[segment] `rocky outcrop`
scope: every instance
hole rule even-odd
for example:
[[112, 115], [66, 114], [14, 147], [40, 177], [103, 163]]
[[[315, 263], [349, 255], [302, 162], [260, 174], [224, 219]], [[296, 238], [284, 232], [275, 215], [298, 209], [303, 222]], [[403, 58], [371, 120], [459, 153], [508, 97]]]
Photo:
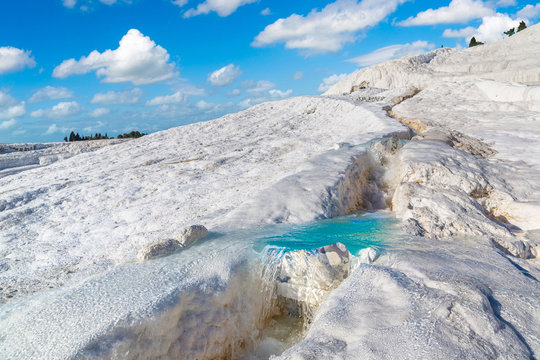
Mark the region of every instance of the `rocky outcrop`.
[[289, 313], [297, 316], [308, 315], [320, 304], [328, 293], [339, 285], [350, 273], [350, 254], [345, 245], [340, 242], [309, 251], [302, 250], [286, 252], [279, 265], [277, 273], [277, 296], [282, 301]]
[[170, 239], [168, 240], [155, 242], [145, 246], [138, 251], [137, 258], [139, 261], [143, 261], [151, 259], [156, 257], [168, 255], [180, 249], [182, 247], [174, 240]]
[[208, 230], [202, 225], [191, 225], [180, 232], [175, 236], [175, 240], [180, 246], [185, 247], [190, 245], [203, 238], [208, 234]]
[[208, 234], [208, 230], [202, 225], [192, 225], [185, 228], [174, 237], [176, 238], [162, 241], [158, 241], [147, 245], [140, 249], [137, 255], [137, 259], [140, 261], [145, 261], [157, 257], [169, 255], [181, 249], [191, 245], [203, 238]]

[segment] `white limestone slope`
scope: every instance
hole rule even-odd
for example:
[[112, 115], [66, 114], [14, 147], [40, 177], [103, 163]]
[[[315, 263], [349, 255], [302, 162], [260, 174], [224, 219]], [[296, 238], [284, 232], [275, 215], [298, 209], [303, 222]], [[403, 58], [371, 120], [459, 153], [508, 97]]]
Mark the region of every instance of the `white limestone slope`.
[[94, 151], [103, 147], [116, 144], [126, 140], [122, 140], [111, 139], [109, 140], [100, 140], [64, 143], [47, 143], [43, 144], [35, 143], [7, 144], [0, 144], [0, 178], [20, 172], [43, 166], [49, 165], [57, 161], [69, 158], [78, 154]]
[[[353, 210], [357, 200], [347, 186], [338, 193], [338, 188], [343, 182], [351, 156], [363, 155], [364, 149], [351, 147], [388, 134], [405, 131], [404, 127], [391, 119], [380, 109], [358, 106], [349, 100], [314, 97], [303, 97], [261, 105], [212, 121], [180, 127], [146, 136], [142, 138], [76, 156], [49, 166], [23, 172], [0, 179], [0, 266], [3, 270], [0, 274], [1, 293], [6, 297], [21, 296], [44, 288], [61, 286], [72, 280], [79, 280], [112, 267], [135, 261], [138, 249], [159, 240], [173, 239], [178, 231], [189, 225], [201, 223], [211, 229], [280, 222], [306, 221]], [[261, 193], [279, 183], [279, 191], [288, 195], [282, 201], [271, 203]], [[232, 215], [235, 209], [246, 215]]]
[[508, 82], [517, 82], [527, 84], [540, 84], [540, 74], [540, 25], [535, 25], [506, 39], [493, 43], [462, 50], [446, 48], [438, 49], [426, 54], [405, 57], [358, 70], [330, 88], [324, 95], [334, 95], [349, 94], [354, 86], [366, 85], [377, 88], [387, 88], [410, 87], [426, 88], [436, 83], [460, 79], [485, 79]]

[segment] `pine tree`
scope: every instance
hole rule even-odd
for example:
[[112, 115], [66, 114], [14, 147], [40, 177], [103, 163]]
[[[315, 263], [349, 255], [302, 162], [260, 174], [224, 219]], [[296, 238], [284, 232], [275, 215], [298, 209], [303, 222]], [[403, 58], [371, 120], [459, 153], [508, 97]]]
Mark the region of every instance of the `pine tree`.
[[509, 36], [509, 37], [515, 34], [515, 28], [512, 28], [507, 31], [503, 33]]
[[71, 142], [75, 141], [75, 134], [72, 130], [69, 136], [69, 142]]
[[524, 21], [521, 21], [518, 27], [517, 32], [519, 32], [527, 28], [527, 27]]
[[469, 44], [469, 47], [473, 47], [475, 46], [482, 45], [485, 43], [481, 42], [480, 42], [475, 39], [475, 37], [472, 37]]

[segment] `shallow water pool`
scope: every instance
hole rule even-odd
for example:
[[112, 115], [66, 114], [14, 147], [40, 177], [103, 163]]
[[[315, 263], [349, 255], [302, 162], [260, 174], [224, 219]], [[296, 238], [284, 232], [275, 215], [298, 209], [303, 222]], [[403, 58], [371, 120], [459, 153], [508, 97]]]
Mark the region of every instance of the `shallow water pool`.
[[339, 242], [346, 245], [351, 254], [355, 255], [362, 249], [369, 247], [385, 248], [397, 234], [399, 221], [392, 216], [390, 212], [379, 211], [375, 213], [366, 213], [315, 221], [306, 224], [284, 225], [275, 225], [262, 232], [255, 241], [255, 247], [258, 252], [267, 246], [284, 248], [288, 250], [308, 250]]

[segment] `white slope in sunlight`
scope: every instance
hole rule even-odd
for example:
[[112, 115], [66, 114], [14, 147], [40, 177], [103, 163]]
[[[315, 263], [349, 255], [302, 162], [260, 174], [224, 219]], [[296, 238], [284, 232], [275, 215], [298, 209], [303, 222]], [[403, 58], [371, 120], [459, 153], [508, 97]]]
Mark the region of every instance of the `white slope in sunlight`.
[[[302, 97], [259, 105], [242, 112], [211, 121], [172, 129], [75, 157], [47, 166], [0, 179], [0, 243], [2, 256], [0, 260], [0, 285], [3, 296], [17, 296], [46, 287], [56, 287], [71, 279], [80, 279], [108, 268], [136, 260], [136, 253], [142, 246], [157, 240], [171, 239], [185, 226], [202, 223], [211, 230], [222, 225], [242, 227], [244, 221], [250, 224], [307, 220], [336, 213], [325, 214], [323, 200], [342, 177], [355, 152], [335, 145], [341, 143], [359, 144], [390, 133], [404, 131], [404, 127], [391, 119], [380, 109], [358, 106], [347, 100], [316, 97]], [[249, 219], [226, 217], [231, 211], [258, 197], [259, 193], [301, 170], [309, 170], [309, 182], [299, 186], [296, 180], [289, 178], [288, 199], [292, 205], [278, 204], [269, 218], [260, 203], [251, 204], [253, 211], [247, 211]], [[294, 204], [302, 202], [306, 185], [313, 187], [314, 199], [309, 207], [294, 208]], [[318, 169], [315, 160], [324, 154], [331, 162]]]
[[512, 193], [500, 202], [498, 212], [513, 224], [524, 230], [540, 229], [540, 187], [537, 180], [540, 176], [540, 23], [501, 41], [460, 51], [449, 49], [439, 49], [427, 54], [394, 60], [357, 71], [331, 88], [326, 94], [336, 94], [349, 93], [354, 86], [365, 84], [375, 87], [392, 88], [403, 86], [419, 87], [423, 91], [392, 108], [393, 114], [409, 123], [420, 132], [433, 128], [445, 131], [458, 131], [486, 143], [496, 152], [491, 161], [504, 163], [508, 173], [499, 176], [514, 188]]
[[408, 119], [423, 128], [432, 128], [457, 130], [485, 142], [496, 152], [490, 162], [500, 165], [499, 178], [506, 183], [506, 187], [511, 189], [507, 196], [501, 197], [497, 206], [501, 213], [513, 224], [524, 230], [540, 229], [540, 154], [540, 86], [498, 82], [491, 80], [463, 80], [441, 83], [427, 88], [414, 97], [394, 107], [393, 111], [398, 117]]
[[109, 139], [111, 140], [103, 140], [85, 141], [66, 143], [47, 143], [43, 144], [35, 143], [5, 144], [0, 144], [0, 178], [37, 167], [49, 165], [57, 161], [69, 158], [78, 154], [94, 151], [103, 147], [116, 144], [126, 140]]
[[536, 84], [540, 83], [540, 24], [520, 32], [509, 38], [494, 43], [478, 46], [461, 51], [447, 48], [435, 50], [426, 54], [405, 57], [379, 64], [356, 71], [330, 88], [324, 95], [334, 95], [349, 94], [354, 86], [359, 86], [363, 83], [375, 88], [393, 88], [406, 86], [424, 88], [438, 82], [459, 79], [489, 79], [493, 80]]

